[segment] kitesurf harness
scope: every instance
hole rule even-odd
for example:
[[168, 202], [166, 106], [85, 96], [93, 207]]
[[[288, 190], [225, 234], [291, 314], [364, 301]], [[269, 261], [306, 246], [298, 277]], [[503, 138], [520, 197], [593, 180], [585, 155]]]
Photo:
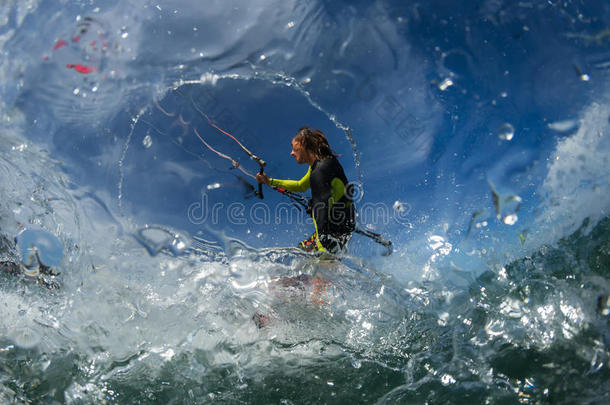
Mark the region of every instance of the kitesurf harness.
[[[297, 193], [287, 190], [281, 187], [270, 186], [276, 191], [285, 196], [289, 198], [292, 204], [300, 209], [307, 211], [309, 208], [309, 203], [307, 199], [301, 195]], [[371, 239], [382, 246], [386, 247], [387, 251], [386, 255], [389, 255], [391, 253], [392, 245], [391, 241], [384, 239], [380, 234], [367, 229], [359, 227], [355, 227], [354, 232], [362, 235]]]

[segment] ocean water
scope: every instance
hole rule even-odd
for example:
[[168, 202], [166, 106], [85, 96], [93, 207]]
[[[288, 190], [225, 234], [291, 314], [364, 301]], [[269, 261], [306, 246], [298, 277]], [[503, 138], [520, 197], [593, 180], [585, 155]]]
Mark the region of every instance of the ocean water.
[[[610, 403], [610, 198], [610, 3], [603, 1], [236, 1], [132, 1], [6, 0], [0, 10], [0, 403], [88, 404], [279, 403], [480, 404]], [[353, 235], [348, 252], [336, 258], [319, 258], [290, 249], [312, 232], [311, 220], [287, 198], [266, 186], [260, 199], [252, 176], [261, 169], [234, 140], [264, 160], [270, 177], [299, 179], [306, 170], [289, 156], [291, 139], [302, 124], [323, 130], [354, 186], [359, 225], [392, 241], [392, 253], [363, 235]]]

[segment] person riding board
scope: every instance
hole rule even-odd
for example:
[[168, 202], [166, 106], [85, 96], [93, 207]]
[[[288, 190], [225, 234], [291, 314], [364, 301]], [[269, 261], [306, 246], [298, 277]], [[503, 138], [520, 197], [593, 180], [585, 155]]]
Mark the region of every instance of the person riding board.
[[313, 218], [315, 231], [309, 239], [299, 243], [299, 247], [307, 251], [315, 250], [336, 253], [344, 249], [355, 228], [355, 210], [351, 195], [351, 189], [337, 155], [333, 153], [324, 134], [318, 129], [313, 130], [307, 126], [302, 126], [292, 141], [292, 150], [290, 154], [298, 164], [309, 164], [309, 169], [301, 180], [281, 180], [268, 177], [263, 171], [256, 176], [258, 183], [262, 183], [294, 192], [303, 192], [311, 188], [312, 197], [307, 211]]

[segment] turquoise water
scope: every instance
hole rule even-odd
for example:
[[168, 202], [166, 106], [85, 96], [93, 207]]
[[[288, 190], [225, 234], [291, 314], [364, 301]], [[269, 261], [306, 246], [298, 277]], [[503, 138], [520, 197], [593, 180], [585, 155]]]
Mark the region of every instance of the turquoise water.
[[[609, 403], [610, 283], [608, 135], [610, 111], [608, 85], [610, 8], [606, 2], [399, 1], [347, 2], [135, 1], [8, 1], [0, 7], [0, 334], [0, 403], [283, 403], [494, 403]], [[312, 232], [308, 217], [283, 196], [265, 187], [263, 200], [255, 196], [253, 176], [260, 168], [234, 141], [210, 125], [206, 117], [264, 159], [270, 177], [300, 178], [306, 171], [289, 157], [291, 137], [302, 124], [324, 130], [355, 188], [360, 225], [392, 241], [392, 255], [363, 235], [353, 235], [348, 252], [336, 259], [318, 258], [289, 249]], [[260, 329], [252, 318], [256, 313], [268, 320]]]

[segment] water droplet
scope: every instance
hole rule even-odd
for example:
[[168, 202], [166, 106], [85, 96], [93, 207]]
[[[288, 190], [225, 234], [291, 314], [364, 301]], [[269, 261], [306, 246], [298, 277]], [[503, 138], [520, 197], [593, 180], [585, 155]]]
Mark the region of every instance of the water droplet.
[[143, 140], [142, 142], [144, 147], [148, 149], [149, 148], [152, 146], [152, 139], [150, 135], [146, 135]]
[[445, 80], [438, 85], [440, 86], [438, 86], [441, 91], [445, 91], [446, 90], [454, 84], [452, 80], [450, 78], [446, 78]]
[[503, 222], [508, 225], [513, 225], [517, 222], [518, 218], [516, 214], [511, 214], [504, 217]]
[[513, 126], [509, 123], [505, 123], [499, 128], [498, 132], [498, 136], [501, 140], [505, 140], [509, 141], [513, 139], [515, 130]]
[[429, 246], [431, 250], [436, 251], [440, 255], [447, 255], [451, 252], [452, 248], [452, 244], [443, 237], [439, 235], [432, 235], [428, 237]]
[[430, 243], [429, 247], [433, 250], [435, 250], [444, 245], [445, 240], [442, 236], [434, 235], [433, 235], [428, 238]]
[[402, 202], [398, 200], [394, 202], [393, 207], [394, 215], [393, 213], [394, 220], [403, 225], [408, 224], [408, 217], [411, 211], [411, 207], [408, 203]]
[[606, 316], [610, 314], [610, 296], [606, 295], [600, 295], [598, 298], [598, 309], [601, 313], [602, 315]]
[[439, 314], [438, 317], [437, 323], [441, 326], [446, 326], [449, 318], [449, 314], [447, 312], [443, 312]]
[[456, 379], [449, 374], [444, 374], [441, 378], [441, 383], [444, 385], [448, 385], [456, 383]]
[[547, 124], [548, 127], [553, 130], [560, 132], [567, 132], [576, 130], [578, 123], [576, 120], [565, 120], [563, 121], [559, 121]]
[[217, 189], [221, 187], [221, 184], [219, 183], [214, 183], [207, 185], [206, 189], [207, 188], [209, 190]]
[[409, 205], [399, 201], [395, 201], [393, 205], [393, 208], [395, 212], [401, 213], [405, 212], [408, 208], [406, 207]]

